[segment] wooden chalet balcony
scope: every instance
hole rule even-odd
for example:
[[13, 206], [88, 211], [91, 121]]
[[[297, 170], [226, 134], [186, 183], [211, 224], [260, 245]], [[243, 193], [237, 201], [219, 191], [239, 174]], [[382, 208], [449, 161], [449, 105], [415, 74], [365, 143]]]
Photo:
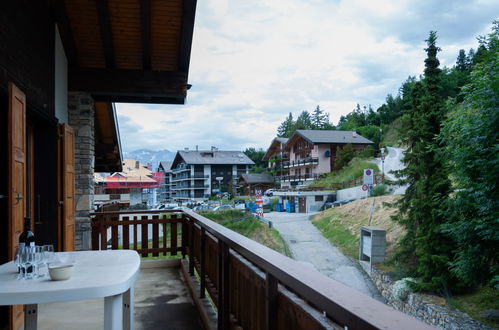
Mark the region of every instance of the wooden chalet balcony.
[[318, 159], [317, 157], [309, 157], [305, 158], [292, 161], [283, 162], [283, 167], [286, 168], [299, 167], [313, 165], [317, 165], [319, 160]]
[[319, 178], [319, 174], [311, 173], [307, 173], [309, 174], [295, 175], [286, 175], [278, 177], [278, 180], [282, 182], [295, 182], [304, 181], [315, 180]]
[[337, 282], [291, 259], [255, 242], [189, 210], [183, 211], [154, 211], [98, 212], [93, 214], [92, 227], [92, 249], [135, 249], [143, 256], [178, 256], [182, 258], [179, 264], [206, 327], [222, 329], [344, 329], [424, 329], [428, 327], [418, 321]]

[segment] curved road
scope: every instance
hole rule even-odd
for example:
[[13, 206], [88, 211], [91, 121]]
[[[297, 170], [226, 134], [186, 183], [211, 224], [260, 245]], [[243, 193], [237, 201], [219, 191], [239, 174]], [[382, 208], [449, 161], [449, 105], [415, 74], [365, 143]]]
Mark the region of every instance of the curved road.
[[345, 256], [323, 236], [321, 232], [312, 224], [309, 218], [312, 214], [298, 213], [273, 212], [265, 214], [265, 218], [272, 221], [274, 228], [279, 231], [284, 240], [285, 240], [293, 253], [294, 259], [302, 263], [306, 266], [317, 270], [323, 274], [344, 284], [356, 290], [381, 301], [383, 301], [377, 290], [366, 273], [362, 270], [358, 264]]
[[[376, 162], [380, 169], [384, 170], [385, 175], [388, 179], [394, 181], [398, 179], [395, 176], [391, 171], [402, 170], [404, 167], [402, 160], [405, 150], [400, 148], [390, 147], [386, 147], [388, 153], [385, 157], [383, 166], [381, 159], [377, 159]], [[397, 186], [392, 194], [404, 194], [408, 186]]]

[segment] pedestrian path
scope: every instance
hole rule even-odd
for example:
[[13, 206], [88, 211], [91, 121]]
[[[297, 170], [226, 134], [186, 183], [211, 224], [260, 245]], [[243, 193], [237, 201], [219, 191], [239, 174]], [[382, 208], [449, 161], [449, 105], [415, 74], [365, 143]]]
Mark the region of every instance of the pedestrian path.
[[324, 237], [320, 231], [312, 224], [308, 217], [313, 214], [278, 212], [265, 213], [265, 218], [272, 221], [273, 227], [278, 230], [283, 238], [287, 243], [293, 253], [294, 259], [304, 264], [305, 266], [313, 268], [325, 275], [338, 281], [356, 290], [381, 301], [382, 299], [368, 275], [361, 269], [359, 265], [344, 255]]

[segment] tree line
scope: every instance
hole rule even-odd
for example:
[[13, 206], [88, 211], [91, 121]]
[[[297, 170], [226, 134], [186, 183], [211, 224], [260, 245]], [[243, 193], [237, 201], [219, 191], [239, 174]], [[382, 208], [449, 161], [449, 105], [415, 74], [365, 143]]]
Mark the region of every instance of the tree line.
[[388, 94], [384, 103], [375, 110], [369, 105], [365, 106], [357, 105], [353, 111], [341, 117], [336, 127], [329, 122], [329, 116], [319, 106], [311, 113], [303, 111], [295, 121], [291, 113], [279, 126], [277, 136], [288, 137], [297, 129], [328, 129], [353, 130], [376, 143], [383, 143], [384, 134], [389, 128], [396, 127], [403, 147], [407, 149], [403, 161], [406, 168], [398, 172], [399, 183], [408, 185], [408, 189], [398, 203], [398, 212], [393, 218], [405, 227], [406, 234], [400, 245], [396, 259], [401, 261], [419, 281], [413, 285], [416, 289], [440, 292], [469, 290], [479, 285], [489, 285], [499, 288], [499, 82], [499, 21], [494, 21], [491, 34], [478, 38], [479, 45], [477, 50], [459, 50], [454, 67], [440, 69], [436, 32], [431, 32], [427, 40], [424, 74], [418, 77], [412, 76], [402, 83], [396, 95]]

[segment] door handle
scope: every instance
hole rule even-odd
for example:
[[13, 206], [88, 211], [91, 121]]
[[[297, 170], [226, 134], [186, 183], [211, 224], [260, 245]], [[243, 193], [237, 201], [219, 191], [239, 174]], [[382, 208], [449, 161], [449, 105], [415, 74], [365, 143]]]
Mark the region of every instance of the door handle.
[[16, 203], [13, 205], [18, 205], [19, 203], [23, 198], [22, 194], [21, 196], [19, 192], [15, 192], [16, 195], [15, 200], [16, 198]]
[[6, 198], [9, 196], [1, 194], [0, 195], [0, 199]]

